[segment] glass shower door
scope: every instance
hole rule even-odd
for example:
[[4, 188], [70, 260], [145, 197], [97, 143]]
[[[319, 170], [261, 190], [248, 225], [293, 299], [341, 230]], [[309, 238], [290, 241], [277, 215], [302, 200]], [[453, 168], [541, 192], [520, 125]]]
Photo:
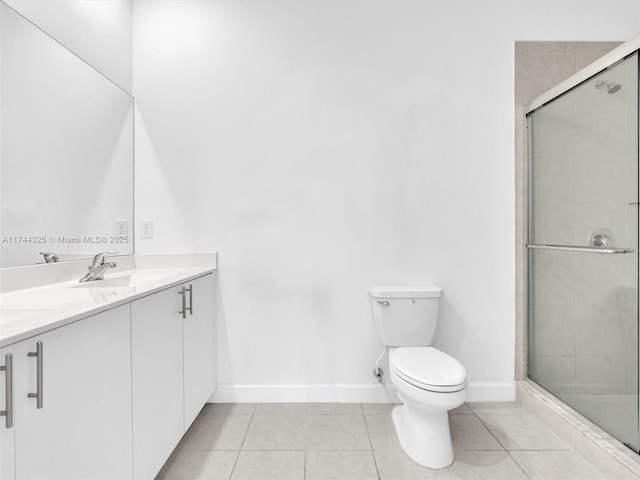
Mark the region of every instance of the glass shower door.
[[529, 141], [528, 268], [528, 376], [615, 437], [637, 451], [639, 447], [638, 420], [638, 77], [638, 58], [637, 53], [528, 115]]

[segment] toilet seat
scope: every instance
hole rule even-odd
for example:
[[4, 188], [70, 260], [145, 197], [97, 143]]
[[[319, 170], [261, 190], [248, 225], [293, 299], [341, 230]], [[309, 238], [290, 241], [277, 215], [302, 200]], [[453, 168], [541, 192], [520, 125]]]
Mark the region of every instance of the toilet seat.
[[435, 392], [458, 392], [466, 387], [466, 372], [462, 364], [454, 358], [432, 347], [398, 347], [390, 357], [390, 366], [398, 377], [410, 384], [420, 389]]

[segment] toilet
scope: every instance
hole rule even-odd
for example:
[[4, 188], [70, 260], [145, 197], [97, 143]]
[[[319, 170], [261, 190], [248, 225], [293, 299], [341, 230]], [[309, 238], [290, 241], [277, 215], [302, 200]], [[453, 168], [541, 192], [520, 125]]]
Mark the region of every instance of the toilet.
[[447, 467], [452, 463], [454, 458], [448, 419], [448, 411], [464, 404], [467, 393], [466, 370], [458, 360], [431, 346], [436, 325], [439, 300], [443, 290], [436, 286], [373, 286], [370, 290], [374, 322], [382, 343], [389, 347], [389, 366], [391, 382], [396, 388], [402, 404], [392, 410], [392, 419], [400, 443], [405, 452], [418, 464], [435, 469]]

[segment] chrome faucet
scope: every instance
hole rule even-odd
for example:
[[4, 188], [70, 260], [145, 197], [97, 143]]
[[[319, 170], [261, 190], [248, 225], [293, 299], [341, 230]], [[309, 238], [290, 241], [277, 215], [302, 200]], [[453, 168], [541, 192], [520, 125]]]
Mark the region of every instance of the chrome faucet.
[[54, 263], [59, 262], [59, 258], [58, 254], [51, 252], [40, 252], [40, 254], [44, 256], [45, 263]]
[[80, 279], [81, 283], [92, 281], [101, 280], [104, 278], [104, 274], [107, 269], [116, 267], [116, 263], [112, 262], [105, 262], [107, 255], [113, 255], [108, 252], [104, 252], [98, 254], [95, 256], [87, 274]]

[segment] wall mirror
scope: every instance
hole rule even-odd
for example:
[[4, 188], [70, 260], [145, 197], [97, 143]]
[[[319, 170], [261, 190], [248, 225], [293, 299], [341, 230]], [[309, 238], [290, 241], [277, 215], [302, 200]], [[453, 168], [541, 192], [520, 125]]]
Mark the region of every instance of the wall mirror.
[[115, 252], [120, 255], [133, 253], [133, 208], [134, 204], [133, 179], [133, 98], [118, 86], [5, 4], [0, 2], [1, 14], [0, 119], [0, 267], [8, 267], [46, 262], [43, 253], [48, 253], [47, 261], [62, 261], [90, 257], [101, 251]]

